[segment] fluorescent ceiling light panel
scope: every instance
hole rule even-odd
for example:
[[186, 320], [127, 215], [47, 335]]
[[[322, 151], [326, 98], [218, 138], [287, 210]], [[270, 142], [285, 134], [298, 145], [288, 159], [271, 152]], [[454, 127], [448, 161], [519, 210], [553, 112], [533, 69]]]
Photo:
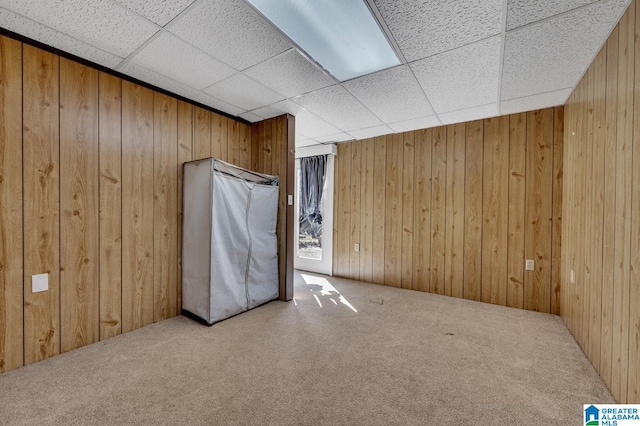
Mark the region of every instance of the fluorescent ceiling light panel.
[[246, 0], [305, 52], [309, 56], [338, 80], [343, 81], [399, 65], [400, 61], [363, 0], [278, 0]]

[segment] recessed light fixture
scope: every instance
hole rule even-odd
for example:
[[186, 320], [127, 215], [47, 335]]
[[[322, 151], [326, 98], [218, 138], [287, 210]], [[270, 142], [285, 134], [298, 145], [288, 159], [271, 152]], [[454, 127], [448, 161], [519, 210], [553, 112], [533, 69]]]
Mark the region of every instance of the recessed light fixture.
[[251, 5], [282, 32], [309, 57], [339, 81], [343, 81], [399, 65], [400, 61], [365, 2], [361, 0], [246, 0]]

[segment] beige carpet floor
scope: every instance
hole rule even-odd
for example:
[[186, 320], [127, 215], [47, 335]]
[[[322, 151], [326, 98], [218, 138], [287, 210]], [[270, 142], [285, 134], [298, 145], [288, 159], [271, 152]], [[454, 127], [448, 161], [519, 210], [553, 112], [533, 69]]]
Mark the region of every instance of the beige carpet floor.
[[209, 327], [182, 316], [0, 375], [0, 424], [123, 425], [488, 425], [581, 424], [583, 403], [610, 403], [614, 400], [558, 317], [458, 299], [296, 272], [296, 302], [273, 302]]

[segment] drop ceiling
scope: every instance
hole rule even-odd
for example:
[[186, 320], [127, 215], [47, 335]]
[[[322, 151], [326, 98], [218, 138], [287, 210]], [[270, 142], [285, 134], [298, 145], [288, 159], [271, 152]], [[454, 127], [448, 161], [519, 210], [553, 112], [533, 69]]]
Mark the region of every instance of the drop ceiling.
[[340, 83], [306, 58], [294, 45], [242, 0], [0, 0], [0, 27], [251, 122], [287, 113], [296, 115], [296, 146], [340, 142], [559, 105], [563, 104], [630, 3], [630, 0], [367, 0], [370, 7], [403, 63], [399, 66]]

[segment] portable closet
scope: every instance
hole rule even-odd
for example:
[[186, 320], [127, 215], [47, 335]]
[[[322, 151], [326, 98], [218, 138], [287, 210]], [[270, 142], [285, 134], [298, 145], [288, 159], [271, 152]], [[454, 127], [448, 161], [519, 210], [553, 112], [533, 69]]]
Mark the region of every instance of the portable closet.
[[278, 177], [250, 171], [213, 158], [186, 162], [183, 169], [183, 233], [182, 256], [182, 310], [203, 319], [209, 325], [278, 298], [278, 266], [276, 229], [278, 198]]

